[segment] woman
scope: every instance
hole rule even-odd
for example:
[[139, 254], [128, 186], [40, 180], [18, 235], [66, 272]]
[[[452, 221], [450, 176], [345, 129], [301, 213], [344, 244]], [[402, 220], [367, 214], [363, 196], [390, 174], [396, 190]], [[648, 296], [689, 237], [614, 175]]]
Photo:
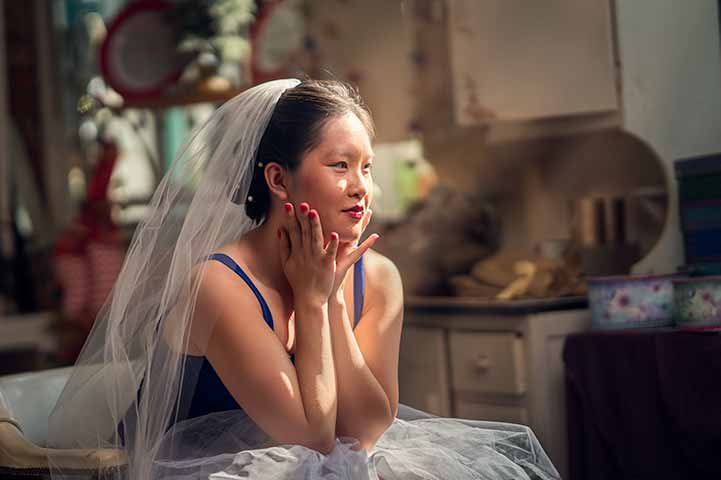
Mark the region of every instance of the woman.
[[127, 478], [408, 478], [557, 478], [557, 474], [527, 427], [433, 418], [398, 420], [397, 362], [402, 320], [402, 291], [399, 274], [391, 261], [370, 250], [378, 235], [358, 243], [371, 215], [373, 127], [369, 113], [353, 90], [338, 82], [282, 80], [256, 86], [223, 105], [190, 141], [154, 194], [151, 213], [137, 231], [118, 282], [50, 419], [50, 437], [54, 446], [122, 448], [128, 455]]
[[[258, 148], [254, 175], [245, 208], [250, 218], [262, 224], [241, 238], [217, 249], [212, 263], [204, 269], [189, 342], [193, 355], [205, 356], [231, 395], [225, 395], [228, 404], [220, 405], [218, 397], [206, 398], [209, 392], [197, 391], [191, 410], [193, 416], [242, 407], [257, 424], [277, 442], [305, 445], [327, 454], [334, 447], [336, 435], [352, 436], [368, 449], [395, 418], [398, 400], [397, 366], [402, 316], [402, 292], [399, 275], [391, 261], [372, 251], [362, 257], [378, 236], [374, 235], [355, 248], [371, 215], [372, 184], [372, 126], [369, 114], [352, 92], [341, 85], [307, 82], [287, 92], [276, 107]], [[364, 295], [353, 296], [354, 279], [349, 273], [355, 263], [356, 281], [366, 277]], [[248, 321], [246, 312], [254, 312], [253, 321]], [[248, 285], [238, 284], [242, 274]]]

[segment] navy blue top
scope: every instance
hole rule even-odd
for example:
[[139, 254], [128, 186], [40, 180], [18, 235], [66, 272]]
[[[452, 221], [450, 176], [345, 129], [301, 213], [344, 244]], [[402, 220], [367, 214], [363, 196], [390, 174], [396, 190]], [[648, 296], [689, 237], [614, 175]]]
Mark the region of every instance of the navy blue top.
[[[186, 418], [190, 419], [212, 413], [230, 410], [237, 410], [241, 408], [227, 389], [206, 357], [186, 355], [185, 361], [202, 361], [194, 391]], [[219, 261], [234, 271], [246, 282], [258, 299], [266, 322], [272, 331], [274, 326], [271, 312], [266, 302], [249, 277], [233, 259], [223, 253], [214, 253], [207, 258]], [[354, 329], [360, 319], [363, 305], [364, 287], [363, 256], [354, 264]], [[294, 363], [294, 355], [290, 354], [290, 360]]]

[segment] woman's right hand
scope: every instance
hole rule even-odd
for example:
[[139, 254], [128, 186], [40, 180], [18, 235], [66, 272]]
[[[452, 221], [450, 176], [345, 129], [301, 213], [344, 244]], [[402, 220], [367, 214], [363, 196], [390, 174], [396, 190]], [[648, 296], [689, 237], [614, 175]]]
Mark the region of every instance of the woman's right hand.
[[278, 233], [280, 241], [280, 256], [284, 271], [292, 289], [295, 302], [306, 301], [318, 304], [326, 303], [333, 289], [336, 267], [336, 255], [339, 243], [339, 235], [333, 231], [328, 245], [324, 245], [324, 239], [320, 219], [316, 211], [311, 211], [309, 205], [304, 202], [296, 210], [293, 204], [289, 203], [284, 204], [285, 216], [285, 223]]

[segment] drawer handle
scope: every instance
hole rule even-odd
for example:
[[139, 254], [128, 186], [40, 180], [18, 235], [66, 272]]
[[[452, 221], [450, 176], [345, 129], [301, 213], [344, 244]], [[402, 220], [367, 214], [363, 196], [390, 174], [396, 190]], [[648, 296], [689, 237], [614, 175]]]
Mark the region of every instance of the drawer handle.
[[480, 372], [485, 372], [490, 368], [491, 364], [490, 358], [484, 354], [476, 355], [474, 365], [475, 369]]

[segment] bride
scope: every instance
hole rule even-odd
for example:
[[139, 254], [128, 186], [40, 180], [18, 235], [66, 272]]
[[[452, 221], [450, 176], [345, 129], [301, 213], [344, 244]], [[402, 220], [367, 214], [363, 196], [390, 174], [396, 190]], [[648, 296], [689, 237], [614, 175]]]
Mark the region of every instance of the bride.
[[[102, 476], [134, 479], [189, 478], [426, 478], [551, 479], [559, 476], [529, 428], [518, 425], [433, 417], [398, 404], [397, 370], [403, 311], [402, 279], [392, 261], [371, 249], [378, 234], [359, 242], [372, 215], [373, 122], [357, 92], [339, 81], [277, 80], [251, 88], [220, 107], [186, 145], [155, 192], [150, 213], [136, 231], [118, 282], [102, 311], [50, 419], [49, 434], [51, 446], [122, 449], [128, 462], [124, 469], [100, 469]], [[50, 457], [54, 478], [70, 473]]]

